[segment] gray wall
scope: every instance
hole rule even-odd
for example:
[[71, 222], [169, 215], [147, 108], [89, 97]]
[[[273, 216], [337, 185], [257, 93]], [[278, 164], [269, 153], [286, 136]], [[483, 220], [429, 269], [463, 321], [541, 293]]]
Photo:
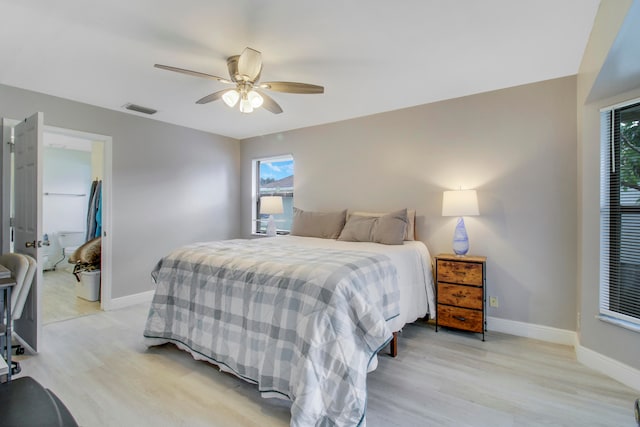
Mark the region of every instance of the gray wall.
[[150, 272], [156, 262], [172, 248], [188, 242], [238, 237], [239, 228], [239, 141], [161, 122], [11, 87], [0, 85], [0, 117], [21, 119], [39, 111], [43, 112], [45, 125], [53, 126], [109, 136], [113, 137], [112, 198], [112, 233], [112, 297], [115, 298], [152, 290]]
[[[630, 63], [626, 58], [636, 58], [640, 56], [640, 46], [636, 35], [625, 41], [640, 25], [640, 1], [607, 0], [602, 2], [583, 60], [578, 77], [578, 147], [579, 173], [578, 177], [579, 201], [578, 209], [579, 231], [577, 246], [579, 255], [578, 276], [579, 309], [581, 320], [579, 327], [580, 345], [640, 370], [640, 342], [638, 333], [602, 321], [596, 318], [599, 312], [599, 238], [600, 132], [600, 108], [613, 105], [635, 98], [640, 98], [640, 81], [636, 78], [636, 88], [631, 90], [624, 88], [621, 93], [619, 81], [626, 81], [624, 73], [640, 73], [640, 67], [629, 67]], [[620, 44], [627, 45], [625, 49], [615, 50]], [[616, 69], [615, 73], [607, 73], [612, 69]]]
[[576, 327], [576, 100], [576, 78], [568, 77], [335, 123], [244, 140], [241, 144], [242, 174], [242, 234], [248, 236], [250, 230], [251, 160], [255, 158], [291, 153], [295, 161], [294, 200], [297, 207], [310, 210], [335, 210], [347, 208], [375, 211], [385, 211], [406, 207], [417, 209], [417, 234], [433, 254], [451, 251], [451, 241], [456, 219], [441, 216], [442, 191], [459, 187], [477, 189], [481, 216], [465, 218], [471, 242], [470, 253], [488, 256], [487, 286], [489, 294], [499, 297], [500, 307], [487, 310], [490, 316], [571, 330]]

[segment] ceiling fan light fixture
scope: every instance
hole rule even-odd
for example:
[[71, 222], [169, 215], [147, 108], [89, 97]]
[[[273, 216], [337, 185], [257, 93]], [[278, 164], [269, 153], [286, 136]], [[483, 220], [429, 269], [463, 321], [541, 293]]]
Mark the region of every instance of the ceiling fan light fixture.
[[233, 89], [226, 92], [222, 95], [222, 98], [226, 105], [232, 108], [236, 105], [240, 97], [240, 96], [237, 90]]
[[249, 97], [243, 96], [240, 102], [239, 108], [242, 113], [249, 113], [253, 112], [254, 109], [251, 103], [248, 98]]
[[284, 111], [272, 97], [260, 89], [272, 91], [299, 94], [319, 94], [324, 93], [324, 87], [305, 83], [282, 81], [276, 81], [259, 83], [263, 64], [260, 51], [247, 47], [240, 55], [232, 55], [227, 58], [227, 68], [230, 78], [228, 79], [205, 73], [161, 64], [154, 64], [156, 68], [208, 79], [215, 80], [221, 83], [234, 85], [234, 88], [218, 90], [197, 100], [195, 104], [206, 104], [221, 99], [228, 107], [233, 108], [238, 104], [240, 112], [249, 113], [261, 107], [274, 114], [279, 114]]
[[257, 92], [253, 90], [252, 90], [248, 93], [247, 97], [253, 108], [258, 108], [263, 105], [264, 100], [262, 96]]

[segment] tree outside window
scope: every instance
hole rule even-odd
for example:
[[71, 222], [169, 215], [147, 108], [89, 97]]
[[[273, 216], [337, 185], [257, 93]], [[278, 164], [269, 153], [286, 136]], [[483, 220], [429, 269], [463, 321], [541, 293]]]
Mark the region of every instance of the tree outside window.
[[606, 162], [608, 170], [608, 191], [608, 212], [607, 235], [603, 237], [603, 241], [608, 242], [608, 263], [606, 267], [608, 275], [601, 291], [601, 308], [607, 314], [613, 314], [640, 324], [640, 103], [610, 111], [611, 119], [607, 121], [612, 125], [607, 155], [611, 158]]

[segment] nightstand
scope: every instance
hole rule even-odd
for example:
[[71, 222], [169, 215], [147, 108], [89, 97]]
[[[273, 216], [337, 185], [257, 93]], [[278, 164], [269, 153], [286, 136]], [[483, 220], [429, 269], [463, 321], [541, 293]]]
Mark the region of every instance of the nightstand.
[[451, 254], [441, 254], [435, 257], [436, 269], [436, 298], [437, 304], [436, 333], [439, 325], [478, 333], [482, 333], [482, 340], [485, 341], [486, 318], [485, 305], [486, 257], [480, 256], [458, 256]]

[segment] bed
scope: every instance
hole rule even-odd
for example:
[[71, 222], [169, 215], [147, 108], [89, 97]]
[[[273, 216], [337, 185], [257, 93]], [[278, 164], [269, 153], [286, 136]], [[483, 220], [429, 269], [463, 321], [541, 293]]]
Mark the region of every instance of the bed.
[[271, 238], [195, 243], [175, 250], [160, 261], [151, 274], [157, 285], [144, 332], [145, 343], [149, 346], [171, 342], [200, 360], [206, 360], [243, 379], [255, 383], [264, 397], [281, 397], [291, 401], [291, 426], [352, 426], [365, 424], [366, 394], [366, 374], [377, 367], [377, 354], [404, 325], [435, 311], [433, 284], [429, 252], [423, 243], [414, 240], [392, 246], [375, 243], [292, 236], [279, 236]]

